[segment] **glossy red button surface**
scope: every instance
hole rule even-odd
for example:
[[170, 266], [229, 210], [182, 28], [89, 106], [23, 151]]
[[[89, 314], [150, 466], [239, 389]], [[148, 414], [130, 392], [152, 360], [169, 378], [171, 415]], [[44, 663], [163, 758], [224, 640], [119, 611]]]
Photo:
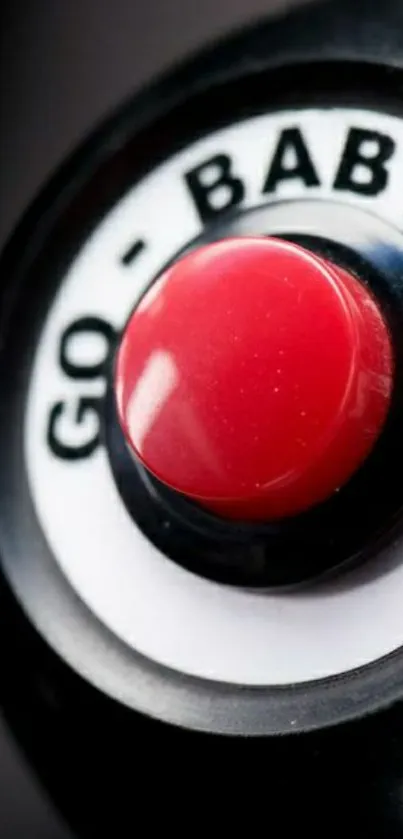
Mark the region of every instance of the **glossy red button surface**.
[[195, 500], [213, 512], [231, 519], [268, 520], [295, 514], [321, 502], [348, 481], [372, 449], [387, 415], [393, 382], [393, 355], [388, 330], [374, 299], [360, 282], [338, 267], [293, 244], [269, 238], [242, 238], [225, 240], [194, 251], [169, 268], [142, 299], [126, 327], [117, 356], [115, 383], [119, 418], [130, 448], [149, 470], [165, 484]]

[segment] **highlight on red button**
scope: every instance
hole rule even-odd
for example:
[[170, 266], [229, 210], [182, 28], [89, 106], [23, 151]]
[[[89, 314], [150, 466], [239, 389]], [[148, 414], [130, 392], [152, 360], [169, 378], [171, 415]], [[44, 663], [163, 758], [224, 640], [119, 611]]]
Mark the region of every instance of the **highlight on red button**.
[[367, 288], [349, 272], [294, 244], [276, 238], [240, 237], [200, 247], [179, 260], [157, 280], [136, 307], [123, 333], [115, 365], [115, 389], [119, 421], [131, 451], [158, 480], [219, 516], [234, 520], [269, 521], [299, 514], [329, 498], [351, 478], [371, 452], [387, 417], [393, 386], [393, 353], [390, 334], [377, 303]]

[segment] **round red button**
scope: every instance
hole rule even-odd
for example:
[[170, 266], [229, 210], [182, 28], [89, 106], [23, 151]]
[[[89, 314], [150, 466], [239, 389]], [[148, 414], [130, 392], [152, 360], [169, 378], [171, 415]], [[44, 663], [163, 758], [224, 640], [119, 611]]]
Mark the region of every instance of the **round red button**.
[[293, 244], [270, 238], [232, 238], [195, 250], [168, 269], [141, 300], [124, 331], [116, 362], [115, 383], [119, 419], [131, 450], [154, 475], [170, 487], [225, 518], [249, 520], [270, 520], [296, 514], [326, 499], [346, 483], [368, 455], [380, 433], [388, 411], [393, 383], [393, 355], [388, 329], [370, 292], [346, 271]]

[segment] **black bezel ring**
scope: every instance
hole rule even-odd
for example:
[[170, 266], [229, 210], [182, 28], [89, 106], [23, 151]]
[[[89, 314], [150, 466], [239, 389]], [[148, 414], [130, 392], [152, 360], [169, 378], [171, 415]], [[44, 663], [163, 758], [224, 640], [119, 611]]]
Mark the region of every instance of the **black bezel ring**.
[[[389, 721], [388, 738], [397, 730], [391, 709], [403, 700], [403, 655], [402, 648], [366, 666], [334, 678], [285, 687], [225, 685], [175, 672], [147, 659], [120, 641], [96, 618], [67, 581], [50, 550], [39, 525], [28, 489], [23, 453], [22, 423], [33, 353], [39, 329], [63, 273], [94, 226], [120, 194], [161, 160], [195, 138], [220, 124], [267, 109], [312, 103], [328, 105], [338, 102], [371, 107], [403, 116], [403, 9], [384, 0], [382, 7], [359, 0], [317, 5], [242, 32], [217, 48], [207, 51], [135, 98], [97, 132], [61, 170], [28, 212], [8, 246], [2, 260], [0, 384], [1, 390], [0, 432], [2, 467], [0, 474], [0, 547], [3, 570], [4, 617], [28, 614], [27, 626], [49, 672], [55, 671], [54, 660], [63, 657], [65, 680], [74, 682], [77, 677], [69, 669], [82, 676], [81, 686], [95, 704], [105, 702], [105, 694], [141, 713], [134, 716], [140, 725], [144, 714], [187, 729], [220, 734], [263, 736], [300, 733], [362, 719], [380, 710]], [[15, 325], [29, 312], [25, 346]], [[228, 738], [216, 738], [225, 752]], [[186, 129], [178, 138], [178, 124]]]
[[[270, 235], [271, 225], [276, 222], [276, 233], [315, 251], [327, 259], [344, 267], [372, 291], [380, 306], [391, 331], [395, 356], [394, 387], [389, 415], [379, 439], [366, 461], [348, 483], [324, 503], [298, 516], [269, 524], [225, 521], [165, 486], [136, 460], [128, 448], [118, 422], [112, 383], [107, 397], [106, 408], [105, 438], [112, 471], [120, 494], [133, 519], [151, 541], [168, 556], [191, 571], [225, 584], [265, 588], [292, 586], [363, 560], [374, 554], [388, 539], [395, 538], [403, 502], [403, 434], [403, 283], [403, 234], [371, 214], [346, 205], [314, 200], [299, 200], [267, 205], [243, 212], [233, 212], [187, 246], [182, 252], [216, 240], [238, 235]], [[278, 231], [279, 217], [287, 224], [287, 216], [295, 221], [290, 232]]]

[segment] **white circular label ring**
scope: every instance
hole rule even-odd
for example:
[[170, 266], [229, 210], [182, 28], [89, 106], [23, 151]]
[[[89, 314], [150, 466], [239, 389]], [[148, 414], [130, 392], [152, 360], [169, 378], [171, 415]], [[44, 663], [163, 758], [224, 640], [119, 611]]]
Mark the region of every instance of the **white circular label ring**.
[[[183, 173], [218, 154], [230, 155], [233, 170], [245, 185], [244, 208], [275, 200], [305, 197], [335, 199], [334, 181], [351, 127], [382, 133], [394, 139], [394, 154], [388, 162], [388, 180], [376, 196], [345, 191], [336, 198], [370, 210], [396, 225], [403, 214], [402, 186], [403, 168], [403, 124], [397, 117], [355, 109], [331, 108], [300, 110], [256, 117], [213, 133], [166, 161], [127, 193], [103, 219], [68, 270], [47, 317], [35, 357], [25, 419], [25, 453], [30, 488], [38, 519], [57, 562], [82, 600], [115, 635], [150, 659], [185, 673], [214, 680], [251, 685], [286, 684], [318, 679], [356, 668], [385, 655], [403, 644], [403, 562], [359, 586], [275, 594], [258, 593], [224, 586], [195, 576], [164, 557], [146, 538], [127, 514], [114, 483], [105, 453], [100, 447], [88, 458], [66, 461], [55, 456], [45, 441], [51, 406], [62, 400], [66, 408], [58, 426], [67, 444], [79, 444], [92, 436], [95, 417], [89, 413], [78, 426], [75, 420], [80, 397], [101, 395], [106, 384], [97, 378], [84, 383], [66, 376], [58, 362], [61, 335], [71, 323], [88, 316], [104, 319], [118, 330], [122, 328], [138, 296], [165, 262], [202, 231], [202, 224]], [[316, 184], [309, 186], [299, 177], [282, 180], [274, 193], [262, 196], [262, 189], [281, 130], [298, 126], [318, 177]], [[102, 356], [102, 340], [82, 334], [71, 342], [70, 356], [72, 363], [90, 363]], [[147, 245], [129, 267], [117, 258], [137, 238]], [[365, 184], [369, 175], [364, 164], [355, 171], [355, 178]], [[370, 139], [364, 154], [374, 154]], [[293, 166], [292, 153], [283, 165]], [[214, 171], [204, 174], [214, 182]]]

